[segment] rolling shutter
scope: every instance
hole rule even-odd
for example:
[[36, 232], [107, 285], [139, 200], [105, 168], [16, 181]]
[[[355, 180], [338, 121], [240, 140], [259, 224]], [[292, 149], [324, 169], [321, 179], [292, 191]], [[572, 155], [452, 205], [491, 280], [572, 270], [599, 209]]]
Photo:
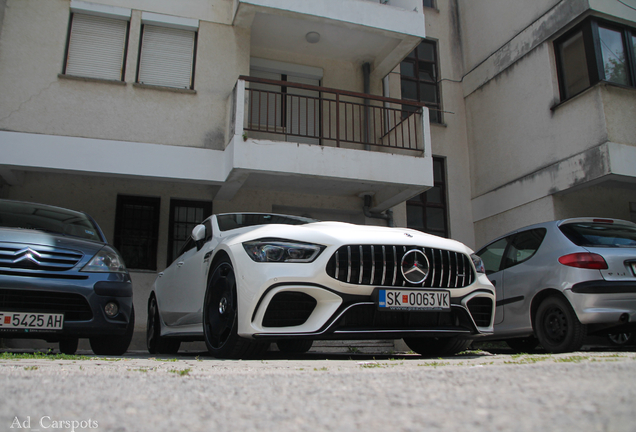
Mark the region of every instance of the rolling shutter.
[[196, 32], [192, 31], [160, 26], [144, 25], [143, 38], [141, 50], [138, 82], [143, 84], [188, 89], [192, 88], [192, 74]]
[[72, 22], [65, 73], [69, 75], [122, 81], [123, 65], [128, 22], [124, 20], [74, 13], [72, 17]]

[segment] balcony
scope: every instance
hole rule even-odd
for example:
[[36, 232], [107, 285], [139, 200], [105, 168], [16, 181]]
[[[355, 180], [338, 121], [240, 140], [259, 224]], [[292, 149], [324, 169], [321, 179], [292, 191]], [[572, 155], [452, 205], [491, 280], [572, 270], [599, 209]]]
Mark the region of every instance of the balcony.
[[230, 171], [216, 198], [229, 201], [242, 188], [271, 190], [292, 193], [343, 196], [354, 196], [369, 193], [374, 195], [374, 211], [382, 211], [432, 187], [432, 163], [428, 109], [419, 103], [309, 85], [240, 76], [230, 100], [230, 141], [225, 151]]
[[[338, 61], [365, 62], [371, 64], [371, 79], [382, 79], [410, 52], [426, 37], [423, 8], [421, 0], [321, 0], [317, 1], [297, 0], [234, 0], [233, 26], [250, 30], [250, 51], [252, 56], [270, 58], [275, 56], [271, 53], [286, 54], [289, 58], [303, 56]], [[310, 44], [305, 38], [308, 31], [320, 35], [319, 41]]]

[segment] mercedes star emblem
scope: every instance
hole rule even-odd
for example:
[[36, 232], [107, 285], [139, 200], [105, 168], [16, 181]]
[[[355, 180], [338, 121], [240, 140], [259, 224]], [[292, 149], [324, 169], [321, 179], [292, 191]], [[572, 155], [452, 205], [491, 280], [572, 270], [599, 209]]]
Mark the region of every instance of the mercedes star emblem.
[[422, 284], [426, 279], [429, 272], [429, 261], [425, 254], [420, 249], [411, 249], [403, 256], [401, 264], [401, 270], [405, 279], [412, 284]]

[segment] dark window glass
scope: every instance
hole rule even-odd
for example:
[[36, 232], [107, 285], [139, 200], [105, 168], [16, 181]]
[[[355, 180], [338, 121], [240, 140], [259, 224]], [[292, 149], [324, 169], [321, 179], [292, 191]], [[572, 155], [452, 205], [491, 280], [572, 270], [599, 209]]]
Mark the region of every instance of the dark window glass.
[[505, 263], [505, 267], [508, 268], [528, 260], [536, 253], [544, 238], [546, 233], [545, 229], [541, 228], [518, 233], [513, 237], [506, 255]]
[[562, 100], [568, 99], [574, 96], [600, 81], [604, 81], [627, 86], [634, 86], [636, 79], [636, 55], [631, 55], [630, 49], [634, 52], [635, 30], [591, 17], [572, 31], [555, 41], [555, 48], [561, 96]]
[[618, 224], [608, 223], [591, 222], [589, 223], [573, 223], [562, 225], [559, 228], [566, 236], [571, 241], [578, 246], [585, 247], [636, 247], [636, 227]]
[[435, 7], [435, 1], [433, 0], [423, 0], [423, 5], [424, 7], [433, 8]]
[[117, 200], [114, 245], [121, 253], [127, 268], [134, 269], [156, 270], [158, 234], [159, 228], [160, 198], [125, 196], [119, 195]]
[[169, 229], [168, 252], [167, 263], [168, 265], [175, 259], [188, 249], [183, 249], [184, 244], [191, 238], [192, 229], [199, 224], [212, 213], [212, 203], [210, 202], [183, 200], [176, 200], [172, 199], [170, 203], [170, 214]]
[[426, 192], [407, 201], [407, 226], [413, 229], [448, 238], [447, 217], [445, 167], [443, 158], [434, 158], [433, 162], [434, 178], [434, 186]]
[[603, 67], [606, 80], [612, 82], [625, 85], [629, 85], [628, 68], [626, 56], [626, 52], [622, 36], [622, 32], [599, 26], [599, 37], [601, 48]]
[[561, 63], [560, 65], [563, 77], [563, 88], [566, 98], [572, 97], [590, 86], [590, 80], [587, 68], [587, 62], [582, 32], [578, 32], [570, 38], [559, 45], [559, 50]]
[[510, 237], [506, 237], [491, 244], [478, 251], [477, 254], [482, 259], [487, 274], [491, 274], [501, 270], [502, 259], [506, 249]]
[[[435, 42], [431, 41], [424, 41], [403, 60], [400, 67], [401, 73], [401, 98], [425, 103], [429, 110], [429, 117], [431, 122], [436, 123], [442, 123], [441, 114], [440, 93], [438, 81], [437, 50], [437, 46]], [[413, 111], [414, 107], [410, 106], [404, 105], [402, 109], [406, 112]]]

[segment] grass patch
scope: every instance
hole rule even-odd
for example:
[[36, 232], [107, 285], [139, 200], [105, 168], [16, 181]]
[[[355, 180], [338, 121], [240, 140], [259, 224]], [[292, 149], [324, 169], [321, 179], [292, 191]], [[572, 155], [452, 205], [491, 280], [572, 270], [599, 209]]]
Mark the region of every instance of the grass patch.
[[189, 376], [190, 371], [191, 373], [191, 368], [188, 368], [180, 370], [176, 369], [170, 369], [169, 372], [181, 376]]
[[[96, 358], [87, 356], [79, 355], [69, 355], [60, 353], [46, 352], [40, 352], [39, 351], [32, 353], [0, 353], [0, 360], [18, 360], [23, 359], [58, 360], [93, 360]], [[99, 359], [102, 360], [107, 360], [105, 359]]]

